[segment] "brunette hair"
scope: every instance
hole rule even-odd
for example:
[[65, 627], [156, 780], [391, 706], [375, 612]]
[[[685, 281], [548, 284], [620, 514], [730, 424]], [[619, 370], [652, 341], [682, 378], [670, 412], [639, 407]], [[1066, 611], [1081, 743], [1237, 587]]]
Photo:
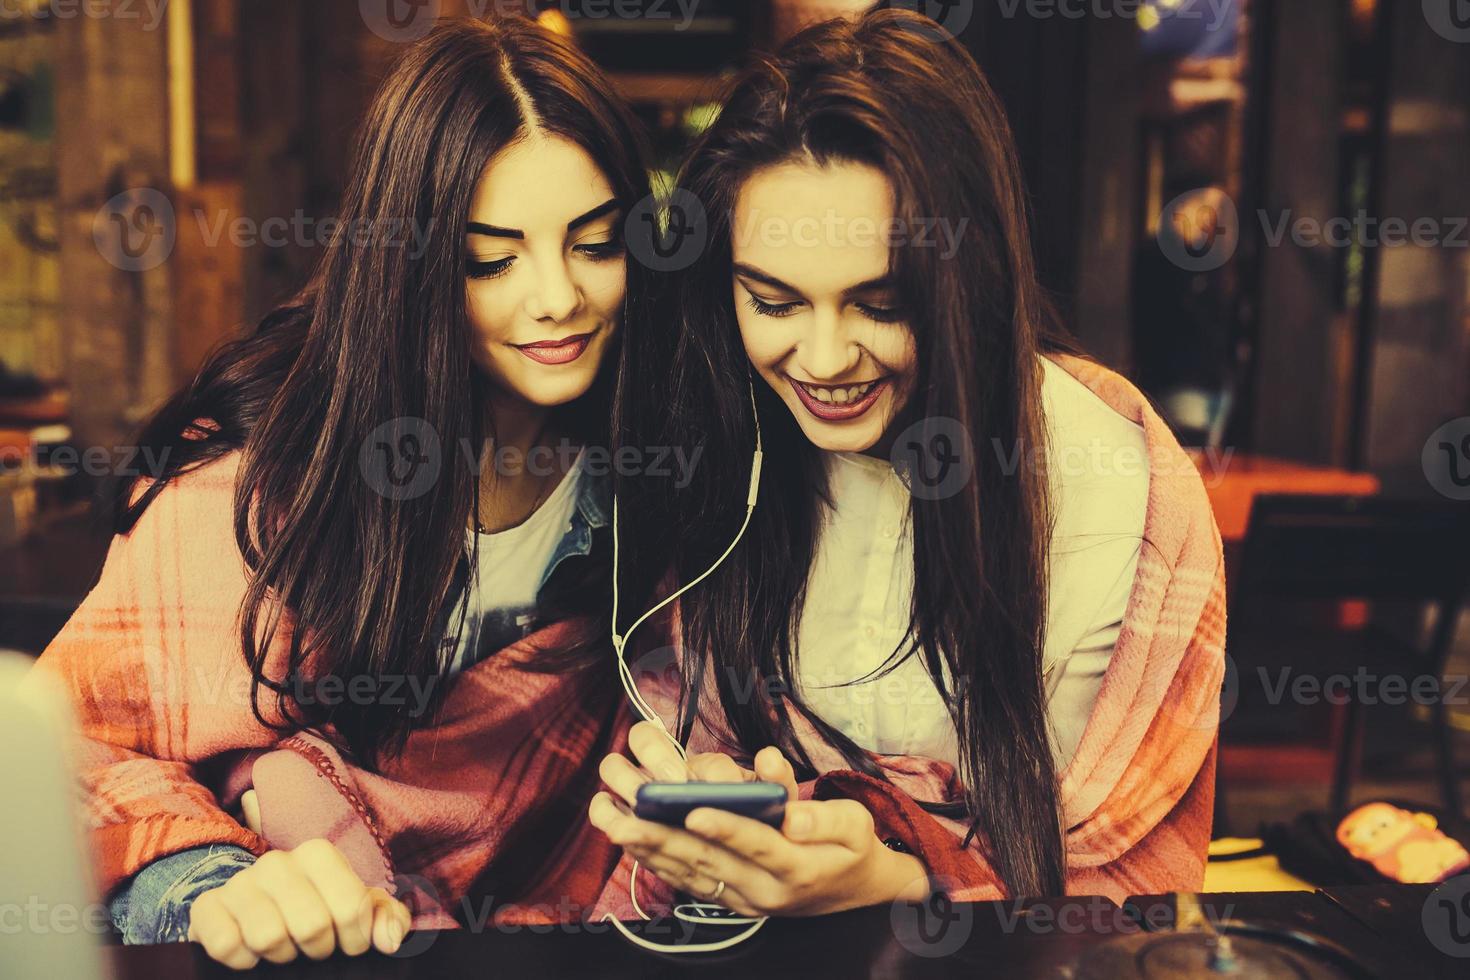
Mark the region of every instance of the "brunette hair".
[[[475, 467], [456, 465], [458, 446], [481, 446], [494, 429], [487, 419], [487, 380], [473, 367], [467, 317], [465, 232], [475, 188], [490, 160], [533, 126], [579, 145], [599, 166], [625, 209], [650, 193], [638, 126], [597, 67], [571, 44], [524, 18], [446, 21], [406, 50], [383, 82], [361, 125], [340, 211], [343, 227], [372, 229], [407, 222], [428, 233], [421, 252], [365, 235], [344, 235], [326, 250], [307, 287], [247, 333], [213, 353], [194, 379], [145, 424], [139, 444], [166, 450], [166, 464], [135, 502], [138, 479], [121, 482], [113, 496], [115, 531], [125, 535], [169, 480], [237, 449], [242, 451], [234, 502], [235, 538], [252, 574], [240, 612], [241, 651], [253, 674], [252, 707], [261, 721], [260, 687], [273, 690], [286, 725], [333, 729], [370, 766], [382, 750], [397, 750], [419, 719], [408, 704], [301, 704], [288, 681], [304, 675], [438, 677], [448, 669], [440, 650], [480, 477]], [[360, 472], [359, 452], [381, 426], [409, 417], [437, 436], [445, 460], [430, 493], [392, 500]], [[570, 410], [568, 423], [585, 439], [605, 441], [612, 384], [606, 373]], [[574, 582], [546, 603], [556, 615], [584, 612], [605, 619], [605, 588], [578, 588]], [[638, 319], [635, 285], [630, 281], [624, 323]], [[285, 673], [267, 676], [266, 663], [284, 653]], [[289, 621], [289, 641], [282, 645], [282, 620]]]
[[[682, 583], [702, 571], [727, 545], [743, 517], [754, 432], [748, 389], [751, 377], [732, 302], [732, 212], [741, 187], [755, 171], [794, 160], [857, 162], [879, 168], [892, 183], [897, 219], [916, 229], [927, 218], [971, 219], [957, 255], [946, 259], [934, 248], [894, 247], [890, 270], [918, 347], [917, 380], [908, 408], [913, 418], [953, 418], [970, 435], [974, 474], [962, 491], [941, 500], [913, 499], [914, 591], [908, 634], [883, 669], [918, 654], [944, 697], [957, 731], [966, 800], [962, 808], [930, 805], [970, 820], [972, 833], [982, 832], [995, 869], [1012, 894], [1061, 894], [1065, 855], [1041, 674], [1050, 514], [1044, 464], [1007, 469], [1010, 448], [1043, 445], [1039, 352], [1072, 348], [1050, 328], [1051, 314], [1034, 269], [1021, 175], [1003, 108], [968, 52], [923, 17], [896, 9], [811, 26], [737, 78], [715, 122], [693, 148], [678, 181], [708, 212], [708, 243], [694, 267], [661, 282], [659, 308], [624, 348], [624, 377], [658, 379], [662, 396], [655, 404], [639, 396], [618, 399], [615, 435], [629, 444], [703, 445], [695, 480], [682, 492], [665, 481], [620, 480], [628, 590], [647, 596], [670, 567]], [[854, 767], [882, 777], [866, 752], [803, 705], [793, 680], [796, 636], [827, 488], [821, 457], [776, 395], [755, 382], [766, 455], [757, 505], [744, 541], [709, 580], [682, 598], [682, 640], [700, 659], [690, 667], [679, 727], [687, 734], [697, 711], [696, 686], [707, 656], [717, 673], [721, 706], [742, 746], [779, 745], [805, 777], [816, 772], [793, 736], [790, 710], [802, 712]]]

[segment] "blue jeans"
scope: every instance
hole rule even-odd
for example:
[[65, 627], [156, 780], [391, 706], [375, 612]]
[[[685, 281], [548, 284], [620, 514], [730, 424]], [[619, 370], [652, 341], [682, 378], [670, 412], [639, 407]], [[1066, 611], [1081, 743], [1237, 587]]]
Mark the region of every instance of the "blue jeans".
[[191, 903], [200, 895], [223, 884], [235, 874], [254, 863], [255, 857], [250, 851], [232, 844], [216, 844], [193, 848], [164, 857], [146, 866], [121, 887], [109, 903], [111, 917], [125, 944], [149, 944], [187, 941]]

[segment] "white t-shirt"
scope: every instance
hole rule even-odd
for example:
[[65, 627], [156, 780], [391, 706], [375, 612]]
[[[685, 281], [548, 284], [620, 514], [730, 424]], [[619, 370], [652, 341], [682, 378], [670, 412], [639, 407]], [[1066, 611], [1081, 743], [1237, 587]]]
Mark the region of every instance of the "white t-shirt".
[[466, 528], [466, 553], [478, 536], [478, 558], [467, 586], [449, 620], [451, 631], [457, 621], [466, 599], [470, 608], [458, 648], [453, 651], [452, 674], [474, 664], [482, 657], [524, 637], [536, 617], [536, 597], [545, 572], [562, 540], [571, 529], [586, 452], [580, 455], [550, 496], [523, 523], [495, 533], [478, 533]]
[[[913, 582], [913, 545], [908, 490], [889, 462], [858, 454], [828, 453], [834, 508], [825, 511], [797, 639], [797, 688], [808, 705], [821, 717], [863, 747], [881, 754], [916, 754], [956, 763], [959, 743], [951, 720], [918, 652], [880, 678], [849, 686], [836, 686], [877, 672], [902, 641], [909, 619]], [[1147, 453], [1142, 427], [1120, 416], [1082, 383], [1045, 357], [1042, 397], [1048, 436], [1047, 458], [1055, 521], [1048, 557], [1049, 582], [1043, 669], [1053, 753], [1059, 773], [1069, 762], [1092, 710], [1123, 621], [1140, 553], [1148, 493]]]

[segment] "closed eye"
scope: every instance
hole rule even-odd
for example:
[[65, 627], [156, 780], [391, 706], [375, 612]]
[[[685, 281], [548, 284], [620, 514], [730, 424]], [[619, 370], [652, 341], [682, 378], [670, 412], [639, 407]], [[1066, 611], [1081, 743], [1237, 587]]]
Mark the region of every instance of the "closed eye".
[[753, 294], [749, 294], [749, 307], [760, 315], [779, 318], [792, 315], [802, 304], [797, 301], [779, 304], [773, 304], [765, 302]]
[[506, 273], [514, 262], [513, 256], [504, 259], [488, 261], [468, 260], [466, 273], [469, 278], [477, 280], [487, 280], [497, 278]]
[[576, 246], [573, 250], [595, 261], [604, 261], [624, 255], [625, 247], [622, 241], [614, 239], [607, 242], [597, 243], [589, 243]]
[[879, 307], [859, 302], [856, 307], [862, 315], [878, 323], [898, 323], [906, 318], [906, 311], [897, 307]]

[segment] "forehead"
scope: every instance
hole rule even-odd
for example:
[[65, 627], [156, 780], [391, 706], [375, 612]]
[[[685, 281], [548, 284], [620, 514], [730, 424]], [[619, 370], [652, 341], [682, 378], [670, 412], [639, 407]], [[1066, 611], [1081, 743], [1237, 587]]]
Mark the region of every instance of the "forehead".
[[470, 220], [521, 230], [554, 226], [564, 229], [567, 222], [602, 204], [614, 196], [610, 183], [590, 155], [578, 145], [561, 137], [537, 132], [509, 144], [489, 161], [476, 187], [471, 205]]
[[763, 168], [747, 179], [737, 195], [732, 232], [733, 258], [783, 280], [811, 296], [840, 294], [853, 285], [887, 275], [890, 260], [889, 229], [894, 209], [892, 186], [885, 173], [865, 164], [833, 161], [822, 167], [809, 159]]

